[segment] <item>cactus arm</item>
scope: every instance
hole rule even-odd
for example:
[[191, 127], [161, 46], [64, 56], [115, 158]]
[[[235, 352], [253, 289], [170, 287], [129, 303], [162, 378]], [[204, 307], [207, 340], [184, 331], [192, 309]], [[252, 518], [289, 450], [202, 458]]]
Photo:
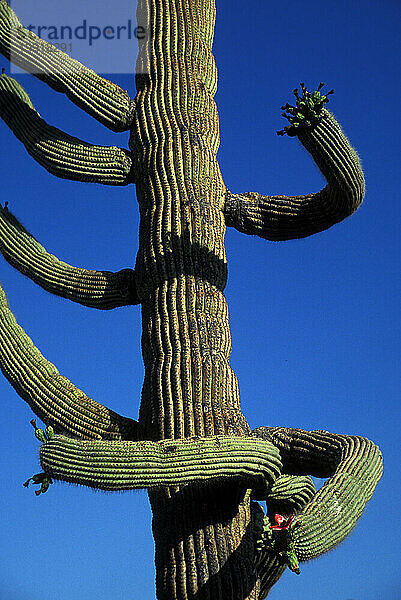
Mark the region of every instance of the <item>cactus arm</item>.
[[353, 213], [361, 203], [364, 195], [364, 178], [358, 157], [332, 114], [323, 109], [320, 119], [312, 127], [299, 129], [297, 134], [299, 140], [312, 156], [327, 182], [327, 186], [318, 192], [299, 196], [264, 196], [253, 192], [241, 194], [226, 193], [224, 210], [226, 225], [231, 226], [244, 233], [258, 236], [273, 241], [279, 241], [305, 237], [324, 230], [341, 221]]
[[312, 480], [309, 476], [285, 475], [280, 476], [274, 483], [266, 499], [268, 514], [279, 513], [283, 515], [288, 516], [297, 511], [313, 498], [316, 493], [316, 489]]
[[24, 28], [13, 11], [5, 0], [0, 0], [0, 52], [9, 60], [26, 71], [32, 73], [38, 78], [46, 83], [54, 90], [65, 94], [71, 101], [107, 127], [116, 132], [128, 130], [133, 119], [135, 108], [135, 102], [128, 94], [117, 85], [101, 77], [51, 44], [42, 40], [32, 32]]
[[121, 306], [138, 304], [139, 300], [136, 292], [135, 277], [135, 271], [131, 269], [126, 269], [116, 272], [89, 270], [68, 265], [46, 251], [44, 247], [25, 229], [8, 209], [0, 207], [0, 250], [7, 262], [45, 290], [51, 293], [89, 307], [106, 310]]
[[280, 556], [270, 549], [271, 550], [259, 554], [256, 563], [256, 567], [260, 580], [260, 585], [259, 600], [263, 600], [268, 594], [271, 589], [282, 576], [287, 566]]
[[183, 485], [189, 483], [210, 480], [235, 478], [253, 487], [268, 488], [281, 473], [281, 461], [279, 451], [269, 442], [254, 437], [220, 436], [157, 441], [137, 441], [77, 440], [56, 434], [40, 447], [40, 462], [45, 473], [53, 479], [65, 481], [103, 490], [116, 491], [164, 486]]
[[252, 433], [270, 441], [279, 449], [283, 462], [283, 473], [308, 474], [329, 479], [297, 515], [290, 539], [297, 557], [301, 561], [306, 561], [317, 557], [333, 548], [343, 540], [355, 526], [374, 490], [382, 474], [382, 456], [377, 446], [368, 439], [356, 436], [332, 434], [324, 431], [307, 432], [300, 429], [260, 427]]
[[29, 154], [42, 166], [49, 172], [57, 177], [84, 182], [91, 182], [109, 185], [126, 185], [133, 182], [134, 177], [131, 153], [121, 148], [93, 145], [71, 136], [54, 127], [47, 124], [35, 110], [29, 97], [22, 86], [14, 79], [4, 74], [0, 78], [0, 115], [14, 134], [24, 145]]
[[29, 405], [35, 414], [47, 424], [51, 424], [55, 431], [68, 433], [78, 437], [98, 439], [136, 439], [137, 422], [121, 416], [88, 397], [65, 377], [61, 375], [53, 364], [47, 361], [18, 324], [8, 306], [4, 291], [0, 286], [0, 367], [4, 375], [17, 392]]

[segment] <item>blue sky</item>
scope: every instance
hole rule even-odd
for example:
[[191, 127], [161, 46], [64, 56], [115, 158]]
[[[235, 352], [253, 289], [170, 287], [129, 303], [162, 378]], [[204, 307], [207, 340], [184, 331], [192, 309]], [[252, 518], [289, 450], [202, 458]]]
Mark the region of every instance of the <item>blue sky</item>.
[[[310, 88], [324, 80], [337, 91], [329, 103], [361, 157], [367, 184], [366, 201], [353, 217], [327, 231], [303, 240], [273, 243], [228, 230], [226, 244], [229, 266], [228, 298], [233, 347], [231, 364], [239, 379], [243, 411], [251, 426], [280, 425], [363, 435], [379, 443], [384, 455], [385, 474], [354, 533], [337, 550], [303, 567], [300, 577], [286, 572], [268, 598], [300, 600], [396, 600], [401, 594], [399, 579], [400, 473], [397, 441], [400, 428], [400, 314], [400, 117], [398, 105], [401, 88], [399, 70], [401, 6], [396, 0], [326, 1], [273, 3], [254, 0], [250, 3], [219, 0], [214, 51], [219, 71], [218, 103], [222, 144], [218, 156], [227, 187], [233, 191], [256, 191], [268, 194], [301, 194], [320, 189], [325, 184], [312, 160], [295, 139], [277, 137], [275, 131], [284, 125], [279, 106], [291, 99], [291, 90], [304, 80]], [[39, 499], [21, 483], [38, 470], [38, 445], [29, 422], [33, 414], [1, 377], [1, 473], [0, 600], [94, 600], [154, 599], [153, 543], [146, 491], [106, 494], [58, 483]], [[0, 125], [2, 177], [1, 202], [8, 201], [10, 209], [49, 251], [70, 264], [89, 268], [115, 270], [133, 265], [138, 245], [138, 208], [133, 187], [114, 188], [59, 180], [41, 169], [1, 121]], [[123, 414], [137, 418], [143, 371], [140, 349], [140, 308], [135, 307], [103, 312], [85, 308], [45, 293], [3, 262], [0, 276], [16, 318], [47, 358], [88, 395]], [[127, 134], [113, 134], [32, 76], [20, 76], [37, 109], [48, 122], [93, 143], [127, 146]], [[134, 94], [133, 76], [113, 74], [109, 77]]]

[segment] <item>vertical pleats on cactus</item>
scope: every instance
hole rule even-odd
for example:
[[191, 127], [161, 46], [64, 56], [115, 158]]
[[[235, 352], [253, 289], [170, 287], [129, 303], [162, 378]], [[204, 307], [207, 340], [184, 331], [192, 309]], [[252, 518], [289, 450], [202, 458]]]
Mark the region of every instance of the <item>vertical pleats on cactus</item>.
[[[216, 11], [214, 0], [146, 0], [150, 31], [146, 41], [140, 41], [135, 98], [59, 50], [49, 52], [49, 44], [25, 29], [5, 0], [0, 0], [0, 53], [34, 75], [113, 131], [129, 131], [128, 148], [95, 146], [46, 124], [19, 83], [4, 73], [0, 78], [0, 116], [36, 161], [56, 177], [112, 185], [135, 184], [140, 217], [137, 263], [115, 273], [70, 266], [49, 253], [6, 208], [0, 208], [0, 249], [7, 262], [45, 290], [88, 307], [104, 310], [140, 304], [142, 319], [142, 346], [145, 371], [138, 421], [121, 416], [87, 396], [56, 370], [17, 323], [2, 290], [0, 294], [0, 368], [15, 390], [47, 426], [44, 432], [34, 424], [43, 472], [30, 477], [24, 485], [41, 485], [36, 492], [39, 497], [57, 480], [112, 491], [147, 488], [153, 514], [157, 600], [262, 600], [287, 568], [299, 574], [301, 562], [319, 556], [341, 542], [354, 527], [382, 474], [381, 451], [364, 437], [264, 426], [252, 432], [241, 410], [238, 381], [230, 364], [231, 344], [228, 309], [224, 291], [228, 275], [224, 239], [226, 227], [275, 241], [304, 237], [322, 231], [354, 213], [364, 197], [364, 178], [358, 157], [327, 105], [331, 92], [323, 93], [323, 83], [312, 93], [302, 84], [294, 105], [283, 106], [290, 124], [278, 133], [298, 137], [328, 182], [322, 190], [300, 196], [275, 196], [227, 191], [218, 163], [219, 121], [216, 103], [217, 71], [212, 49]], [[328, 478], [317, 492], [309, 475]], [[266, 501], [266, 513], [257, 501]]]

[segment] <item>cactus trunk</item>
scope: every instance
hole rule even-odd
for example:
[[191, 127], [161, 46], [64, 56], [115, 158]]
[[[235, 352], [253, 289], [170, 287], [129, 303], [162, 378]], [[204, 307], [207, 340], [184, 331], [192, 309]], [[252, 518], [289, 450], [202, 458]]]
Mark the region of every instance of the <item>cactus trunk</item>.
[[[145, 375], [139, 419], [139, 438], [154, 440], [223, 434], [239, 435], [250, 431], [240, 409], [237, 379], [229, 364], [231, 345], [227, 307], [223, 291], [226, 283], [227, 269], [224, 247], [225, 222], [223, 212], [225, 188], [216, 158], [219, 141], [219, 126], [217, 110], [213, 97], [217, 87], [217, 75], [212, 49], [215, 14], [214, 1], [179, 0], [172, 2], [150, 1], [150, 48], [143, 48], [138, 61], [145, 60], [144, 53], [149, 51], [150, 75], [137, 75], [137, 101], [135, 118], [131, 131], [130, 148], [138, 160], [137, 195], [141, 217], [139, 250], [136, 263], [137, 288], [142, 307], [143, 336], [142, 341]], [[159, 600], [258, 598], [253, 557], [253, 535], [244, 536], [251, 521], [250, 499], [245, 489], [234, 489], [226, 485], [219, 489], [193, 484], [186, 489], [172, 488], [150, 492], [156, 548], [157, 592]]]

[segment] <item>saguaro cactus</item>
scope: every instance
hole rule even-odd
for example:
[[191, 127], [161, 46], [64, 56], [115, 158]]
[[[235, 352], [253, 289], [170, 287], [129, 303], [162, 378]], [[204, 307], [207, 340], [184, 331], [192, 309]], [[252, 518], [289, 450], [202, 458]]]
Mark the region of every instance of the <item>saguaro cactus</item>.
[[[121, 416], [87, 397], [46, 360], [13, 318], [3, 290], [0, 295], [0, 366], [12, 386], [47, 426], [45, 433], [35, 426], [43, 472], [26, 481], [41, 485], [37, 492], [45, 492], [54, 478], [106, 490], [148, 489], [153, 513], [153, 529], [156, 547], [156, 587], [158, 600], [239, 600], [264, 598], [287, 567], [299, 574], [299, 562], [315, 558], [338, 544], [354, 527], [381, 476], [382, 464], [379, 448], [363, 437], [276, 427], [261, 427], [252, 432], [241, 411], [237, 380], [229, 364], [231, 341], [224, 290], [227, 274], [224, 238], [226, 225], [273, 241], [300, 238], [325, 229], [354, 212], [364, 196], [364, 179], [357, 156], [332, 114], [325, 109], [329, 93], [307, 91], [303, 83], [293, 106], [283, 106], [290, 124], [279, 133], [298, 137], [328, 181], [320, 192], [292, 197], [230, 192], [225, 186], [216, 157], [219, 144], [218, 112], [213, 98], [218, 83], [212, 50], [215, 10], [214, 0], [140, 0], [139, 10], [148, 10], [150, 33], [140, 48], [135, 98], [24, 29], [5, 0], [0, 0], [0, 51], [114, 131], [130, 130], [129, 149], [94, 146], [52, 127], [40, 117], [20, 83], [4, 74], [0, 77], [0, 115], [36, 161], [57, 177], [112, 185], [135, 184], [140, 213], [139, 248], [135, 267], [115, 273], [71, 267], [47, 252], [6, 207], [0, 209], [0, 249], [8, 262], [47, 291], [84, 305], [104, 310], [126, 305], [141, 304], [143, 328], [142, 344], [145, 374], [138, 422]], [[309, 475], [328, 478], [317, 492]], [[266, 515], [257, 500], [266, 500]]]

